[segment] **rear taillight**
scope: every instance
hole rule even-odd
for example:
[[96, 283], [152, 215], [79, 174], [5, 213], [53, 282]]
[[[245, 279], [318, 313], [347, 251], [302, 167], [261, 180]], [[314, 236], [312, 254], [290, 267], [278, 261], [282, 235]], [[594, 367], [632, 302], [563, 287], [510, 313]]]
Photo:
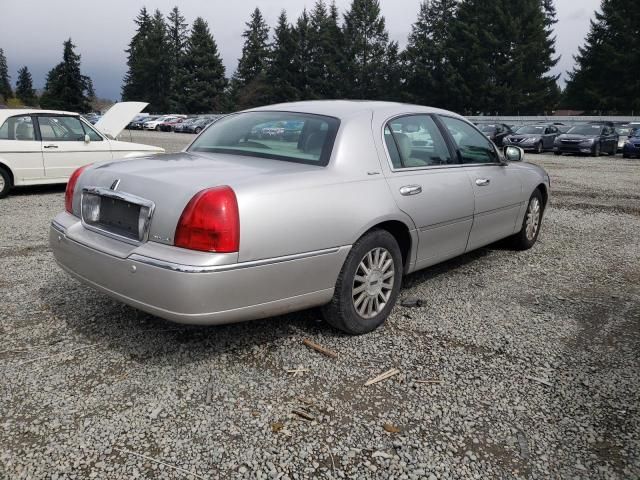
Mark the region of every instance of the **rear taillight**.
[[67, 212], [73, 214], [73, 203], [74, 191], [79, 177], [84, 170], [89, 165], [86, 165], [75, 170], [71, 175], [68, 181], [65, 192], [65, 208]]
[[240, 226], [237, 199], [233, 190], [227, 186], [221, 186], [200, 191], [188, 203], [181, 216], [176, 229], [174, 242], [175, 246], [193, 250], [226, 253], [236, 252], [239, 250]]

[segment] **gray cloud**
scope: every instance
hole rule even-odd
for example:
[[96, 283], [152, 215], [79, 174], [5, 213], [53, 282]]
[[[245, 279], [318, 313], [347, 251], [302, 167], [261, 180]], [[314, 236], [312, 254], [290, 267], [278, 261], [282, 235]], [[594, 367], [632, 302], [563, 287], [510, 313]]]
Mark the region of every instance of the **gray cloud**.
[[[62, 42], [71, 36], [82, 58], [83, 72], [93, 78], [97, 94], [102, 97], [119, 98], [122, 79], [126, 70], [126, 55], [124, 51], [135, 29], [133, 19], [144, 4], [150, 10], [159, 9], [166, 14], [176, 3], [190, 23], [199, 15], [207, 20], [219, 46], [229, 76], [235, 68], [242, 46], [241, 34], [252, 10], [259, 5], [271, 27], [282, 9], [286, 9], [291, 21], [295, 20], [305, 7], [311, 9], [315, 0], [238, 0], [234, 1], [174, 0], [114, 0], [104, 1], [66, 0], [62, 2], [24, 0], [3, 6], [0, 46], [5, 52], [14, 82], [18, 68], [26, 64], [33, 75], [36, 88], [43, 87], [47, 71], [60, 61], [62, 53]], [[562, 57], [554, 73], [563, 75], [573, 67], [573, 56], [583, 42], [595, 9], [599, 7], [600, 0], [580, 0], [578, 7], [576, 0], [556, 0], [559, 22], [556, 28], [558, 54]], [[420, 0], [381, 0], [381, 6], [391, 38], [404, 46], [412, 23], [415, 19]], [[336, 0], [341, 13], [345, 11], [352, 0]]]

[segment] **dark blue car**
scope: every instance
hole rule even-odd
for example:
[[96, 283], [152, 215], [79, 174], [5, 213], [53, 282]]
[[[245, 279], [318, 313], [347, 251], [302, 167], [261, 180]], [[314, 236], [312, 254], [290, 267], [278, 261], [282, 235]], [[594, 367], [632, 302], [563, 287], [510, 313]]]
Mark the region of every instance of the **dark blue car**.
[[623, 158], [640, 157], [640, 129], [637, 129], [628, 139], [624, 144], [623, 149]]

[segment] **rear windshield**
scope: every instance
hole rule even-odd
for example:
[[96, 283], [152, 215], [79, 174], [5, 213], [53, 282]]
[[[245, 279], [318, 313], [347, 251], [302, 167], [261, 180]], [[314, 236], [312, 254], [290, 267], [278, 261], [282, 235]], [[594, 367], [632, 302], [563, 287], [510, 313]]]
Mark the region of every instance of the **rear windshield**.
[[543, 134], [545, 129], [545, 127], [541, 126], [524, 126], [519, 128], [516, 132], [518, 134]]
[[599, 125], [583, 125], [581, 126], [576, 126], [571, 128], [568, 132], [569, 134], [588, 135], [599, 135], [603, 127]]
[[217, 121], [195, 140], [188, 151], [201, 152], [211, 152], [233, 154], [324, 166], [328, 164], [339, 123], [338, 118], [309, 114], [282, 112], [246, 112], [225, 117]]

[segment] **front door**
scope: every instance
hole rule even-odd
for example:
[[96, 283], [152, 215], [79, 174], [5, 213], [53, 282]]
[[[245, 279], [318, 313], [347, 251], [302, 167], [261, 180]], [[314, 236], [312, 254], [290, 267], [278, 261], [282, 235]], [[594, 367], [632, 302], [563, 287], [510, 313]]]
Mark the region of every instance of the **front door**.
[[39, 115], [38, 120], [42, 143], [42, 152], [44, 160], [45, 174], [47, 178], [66, 181], [73, 171], [82, 166], [92, 163], [112, 159], [112, 155], [108, 141], [82, 122], [78, 116], [53, 115]]
[[473, 220], [474, 198], [473, 190], [465, 169], [460, 166], [433, 119], [430, 115], [407, 115], [389, 121], [384, 128], [385, 149], [392, 167], [387, 176], [387, 180], [398, 207], [412, 218], [418, 230], [418, 242], [416, 268], [422, 268], [464, 253]]
[[522, 202], [522, 183], [517, 171], [501, 161], [500, 156], [491, 142], [469, 123], [453, 117], [439, 116], [440, 120], [447, 128], [458, 150], [458, 155], [474, 191], [475, 204], [473, 224], [469, 238], [467, 250], [472, 250], [513, 234]]

